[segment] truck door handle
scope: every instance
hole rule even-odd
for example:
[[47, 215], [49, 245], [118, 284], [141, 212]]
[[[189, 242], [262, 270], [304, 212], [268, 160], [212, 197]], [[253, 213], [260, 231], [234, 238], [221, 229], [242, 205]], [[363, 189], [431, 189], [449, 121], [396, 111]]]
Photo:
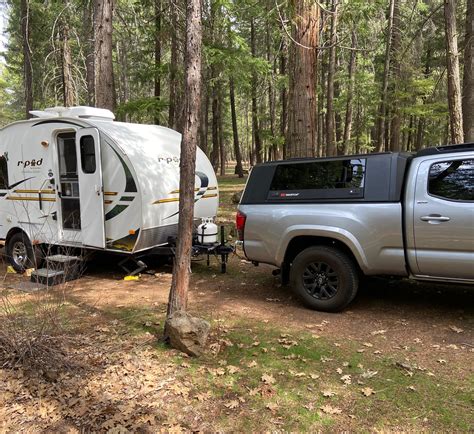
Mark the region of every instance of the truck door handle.
[[430, 222], [428, 221], [441, 222], [445, 222], [450, 221], [450, 218], [446, 216], [442, 216], [438, 214], [433, 214], [426, 216], [422, 216], [421, 215], [420, 220]]

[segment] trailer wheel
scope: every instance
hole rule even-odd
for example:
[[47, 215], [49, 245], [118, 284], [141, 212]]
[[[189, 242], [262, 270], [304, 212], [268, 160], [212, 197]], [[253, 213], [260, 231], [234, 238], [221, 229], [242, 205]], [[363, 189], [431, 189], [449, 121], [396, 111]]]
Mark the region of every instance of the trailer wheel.
[[345, 308], [355, 297], [358, 287], [358, 272], [353, 260], [341, 251], [335, 248], [323, 246], [317, 246], [308, 248], [299, 253], [294, 260], [290, 272], [290, 283], [293, 290], [306, 306], [312, 309], [330, 312], [337, 312]]
[[35, 254], [31, 243], [26, 235], [22, 232], [18, 232], [8, 239], [6, 246], [6, 253], [8, 261], [17, 272], [22, 273], [29, 268], [35, 268]]

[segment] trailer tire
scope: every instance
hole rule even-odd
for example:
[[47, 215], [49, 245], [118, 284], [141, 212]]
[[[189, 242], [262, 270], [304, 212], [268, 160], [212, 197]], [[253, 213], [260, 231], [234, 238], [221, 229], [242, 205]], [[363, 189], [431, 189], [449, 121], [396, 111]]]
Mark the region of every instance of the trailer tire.
[[339, 249], [323, 246], [314, 246], [306, 249], [299, 253], [294, 260], [290, 270], [290, 283], [293, 290], [306, 306], [312, 309], [329, 312], [338, 312], [345, 308], [355, 297], [358, 287], [358, 270], [352, 259]]
[[36, 257], [34, 249], [27, 235], [23, 232], [17, 232], [8, 239], [6, 245], [6, 254], [9, 262], [16, 272], [22, 273], [29, 268], [36, 268]]

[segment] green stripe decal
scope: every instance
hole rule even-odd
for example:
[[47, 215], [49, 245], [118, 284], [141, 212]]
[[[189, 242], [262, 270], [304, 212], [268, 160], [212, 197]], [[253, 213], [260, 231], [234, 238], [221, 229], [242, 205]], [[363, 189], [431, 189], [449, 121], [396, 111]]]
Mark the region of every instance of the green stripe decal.
[[134, 197], [132, 196], [124, 196], [120, 198], [120, 201], [133, 201], [134, 199]]
[[129, 205], [117, 205], [105, 215], [105, 220], [109, 220], [115, 217], [125, 210], [128, 206]]

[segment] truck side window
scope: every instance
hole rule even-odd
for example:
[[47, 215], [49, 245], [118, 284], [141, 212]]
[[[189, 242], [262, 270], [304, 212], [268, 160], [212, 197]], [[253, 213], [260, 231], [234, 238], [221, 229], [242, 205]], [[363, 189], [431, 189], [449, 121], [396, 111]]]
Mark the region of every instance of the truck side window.
[[7, 159], [5, 155], [1, 156], [0, 157], [0, 189], [8, 189], [8, 170]]
[[94, 138], [91, 136], [84, 136], [80, 138], [80, 143], [81, 163], [83, 172], [87, 174], [93, 174], [96, 170], [96, 160], [95, 153]]
[[474, 201], [474, 160], [456, 160], [454, 161], [449, 161], [433, 164], [430, 168], [428, 186], [428, 193], [434, 196], [451, 200], [466, 201]]

